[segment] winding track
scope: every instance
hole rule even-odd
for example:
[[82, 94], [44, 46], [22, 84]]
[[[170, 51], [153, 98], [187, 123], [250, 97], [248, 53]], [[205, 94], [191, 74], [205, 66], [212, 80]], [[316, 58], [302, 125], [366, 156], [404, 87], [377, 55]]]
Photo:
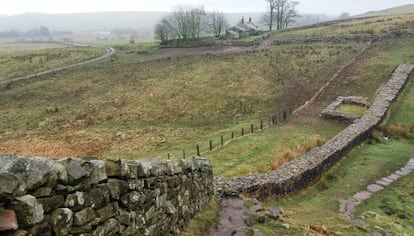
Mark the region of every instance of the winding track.
[[[364, 227], [371, 227], [361, 219], [357, 219], [354, 214], [357, 206], [370, 198], [374, 194], [382, 190], [400, 178], [408, 175], [414, 171], [414, 158], [411, 158], [405, 166], [386, 177], [379, 179], [374, 183], [366, 187], [366, 189], [361, 191], [350, 197], [346, 200], [340, 200], [340, 206], [339, 213], [346, 219], [355, 224], [360, 225]], [[377, 232], [374, 227], [373, 233], [376, 235], [382, 235], [381, 233]], [[389, 233], [384, 233], [387, 235], [392, 235]]]
[[[1, 81], [0, 80], [0, 85], [5, 84], [12, 82], [27, 80], [43, 75], [60, 71], [68, 69], [87, 64], [99, 61], [109, 57], [116, 53], [115, 49], [111, 47], [106, 47], [106, 52], [101, 55], [98, 57], [84, 61], [69, 65], [63, 66], [56, 68], [37, 73], [25, 76], [14, 78], [9, 79]], [[89, 45], [80, 44], [76, 43], [71, 43], [66, 45], [77, 46], [79, 46], [84, 47]]]

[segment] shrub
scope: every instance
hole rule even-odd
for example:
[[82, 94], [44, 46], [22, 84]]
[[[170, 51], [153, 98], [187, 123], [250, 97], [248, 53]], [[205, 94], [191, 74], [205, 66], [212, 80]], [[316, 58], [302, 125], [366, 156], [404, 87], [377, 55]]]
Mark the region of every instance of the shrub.
[[405, 125], [397, 124], [399, 125], [392, 125], [387, 128], [387, 132], [389, 136], [400, 138], [409, 138], [410, 129]]
[[316, 136], [315, 142], [316, 140], [316, 144], [319, 148], [320, 147], [326, 143], [327, 141], [327, 140], [319, 136], [317, 138]]
[[286, 163], [290, 162], [296, 159], [298, 155], [297, 153], [291, 150], [287, 150], [277, 157], [272, 164], [272, 170], [274, 170], [278, 168]]

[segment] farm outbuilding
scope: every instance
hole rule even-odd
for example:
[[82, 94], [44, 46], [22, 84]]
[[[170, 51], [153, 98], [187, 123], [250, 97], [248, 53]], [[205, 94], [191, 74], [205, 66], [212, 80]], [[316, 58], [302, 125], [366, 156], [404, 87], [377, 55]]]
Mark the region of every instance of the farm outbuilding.
[[245, 22], [244, 18], [243, 17], [239, 24], [230, 28], [226, 31], [226, 37], [229, 39], [237, 39], [252, 35], [256, 35], [259, 33], [258, 28], [252, 21], [252, 20], [250, 17], [248, 22]]

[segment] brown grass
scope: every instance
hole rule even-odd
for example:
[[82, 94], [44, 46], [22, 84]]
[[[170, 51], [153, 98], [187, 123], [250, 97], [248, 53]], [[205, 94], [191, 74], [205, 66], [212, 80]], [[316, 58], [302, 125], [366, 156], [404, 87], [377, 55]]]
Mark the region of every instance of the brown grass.
[[326, 143], [327, 141], [327, 140], [319, 136], [315, 138], [316, 144], [319, 148], [320, 147]]
[[304, 155], [306, 153], [310, 151], [313, 147], [310, 145], [306, 143], [305, 143], [297, 145], [294, 149], [289, 149], [285, 151], [281, 154], [277, 156], [277, 157], [272, 164], [272, 170], [274, 170], [280, 167], [285, 164], [297, 159]]
[[276, 157], [271, 166], [273, 171], [274, 170], [280, 167], [285, 164], [297, 159], [301, 157], [315, 147], [319, 147], [323, 145], [327, 142], [327, 140], [319, 136], [318, 135], [315, 139], [315, 144], [317, 145], [311, 145], [307, 143], [298, 144], [296, 147], [287, 150], [282, 153]]
[[410, 136], [410, 129], [406, 125], [398, 124], [396, 125], [391, 125], [386, 129], [388, 136], [400, 138], [409, 138]]

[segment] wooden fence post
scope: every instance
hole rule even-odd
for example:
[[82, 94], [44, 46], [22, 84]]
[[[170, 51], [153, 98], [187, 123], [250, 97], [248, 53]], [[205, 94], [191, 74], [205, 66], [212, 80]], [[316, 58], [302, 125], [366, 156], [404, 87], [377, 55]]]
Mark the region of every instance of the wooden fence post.
[[224, 146], [224, 138], [222, 134], [221, 137], [221, 146]]
[[254, 131], [254, 126], [255, 125], [251, 124], [251, 132], [253, 135]]
[[197, 156], [201, 157], [200, 156], [200, 149], [198, 144], [196, 147], [197, 152]]
[[241, 136], [244, 136], [244, 128], [242, 128], [241, 131]]
[[231, 134], [231, 139], [234, 139], [234, 131], [232, 131]]
[[183, 159], [187, 158], [186, 157], [186, 152], [184, 148], [183, 150]]
[[213, 149], [213, 147], [212, 140], [209, 140], [209, 148], [211, 152]]
[[260, 127], [261, 130], [263, 130], [263, 120], [261, 120]]

